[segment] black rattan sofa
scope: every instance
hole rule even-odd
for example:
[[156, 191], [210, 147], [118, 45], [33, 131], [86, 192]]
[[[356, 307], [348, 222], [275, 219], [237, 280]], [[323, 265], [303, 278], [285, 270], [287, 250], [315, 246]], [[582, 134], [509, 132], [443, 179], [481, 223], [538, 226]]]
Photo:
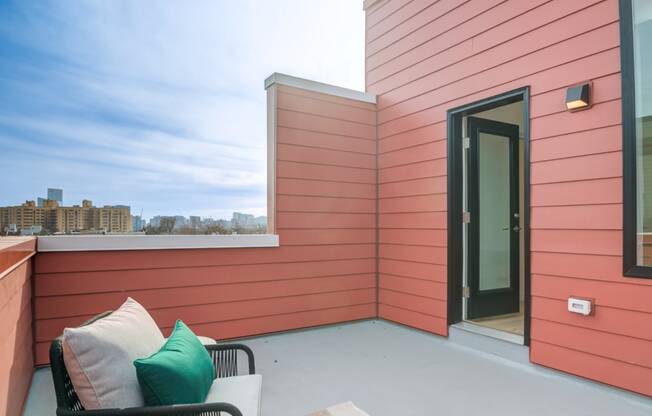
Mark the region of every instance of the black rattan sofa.
[[[167, 416], [218, 416], [222, 415], [243, 416], [240, 410], [232, 404], [226, 403], [211, 403], [165, 406], [138, 407], [119, 409], [85, 410], [79, 400], [72, 384], [65, 366], [63, 357], [62, 336], [52, 341], [50, 349], [50, 361], [57, 403], [57, 416], [138, 416], [142, 415]], [[255, 374], [255, 365], [253, 351], [248, 347], [241, 344], [205, 345], [212, 359], [218, 378], [238, 376], [238, 352], [244, 353], [247, 357], [249, 374]], [[81, 325], [86, 325], [111, 313], [106, 311]]]

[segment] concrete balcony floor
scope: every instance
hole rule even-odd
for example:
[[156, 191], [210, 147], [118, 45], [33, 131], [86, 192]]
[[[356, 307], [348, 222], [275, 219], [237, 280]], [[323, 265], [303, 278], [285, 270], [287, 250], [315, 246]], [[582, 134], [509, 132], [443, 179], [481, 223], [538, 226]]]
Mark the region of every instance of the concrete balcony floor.
[[[372, 416], [487, 415], [507, 415], [640, 416], [652, 414], [652, 399], [588, 381], [524, 362], [513, 361], [497, 355], [471, 348], [471, 344], [482, 346], [485, 340], [453, 335], [447, 339], [383, 321], [364, 321], [360, 322], [254, 338], [243, 341], [255, 351], [257, 371], [263, 375], [263, 416], [300, 416], [331, 405], [350, 400]], [[48, 369], [36, 371], [25, 412], [29, 416], [55, 415], [55, 401]], [[527, 348], [505, 344], [506, 351], [513, 347], [516, 356], [527, 357]], [[489, 340], [498, 344], [504, 341]]]

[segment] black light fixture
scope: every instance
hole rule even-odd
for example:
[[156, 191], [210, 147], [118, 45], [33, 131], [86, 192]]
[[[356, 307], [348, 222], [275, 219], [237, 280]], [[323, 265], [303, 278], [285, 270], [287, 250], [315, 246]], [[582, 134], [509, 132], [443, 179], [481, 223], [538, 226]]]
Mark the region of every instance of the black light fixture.
[[590, 83], [587, 82], [585, 83], [573, 86], [567, 88], [566, 99], [566, 106], [569, 111], [576, 111], [586, 109], [590, 107]]

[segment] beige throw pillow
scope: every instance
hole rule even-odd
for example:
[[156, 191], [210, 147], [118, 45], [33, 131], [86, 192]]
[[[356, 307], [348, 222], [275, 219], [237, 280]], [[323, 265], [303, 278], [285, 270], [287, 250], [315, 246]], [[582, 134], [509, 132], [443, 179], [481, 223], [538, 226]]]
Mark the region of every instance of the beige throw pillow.
[[128, 298], [120, 308], [109, 315], [89, 325], [77, 328], [65, 328], [63, 338], [64, 363], [79, 399], [86, 410], [143, 406], [144, 402], [133, 363], [135, 359], [147, 357], [158, 351], [164, 343], [164, 338], [160, 330], [148, 312], [135, 300]]

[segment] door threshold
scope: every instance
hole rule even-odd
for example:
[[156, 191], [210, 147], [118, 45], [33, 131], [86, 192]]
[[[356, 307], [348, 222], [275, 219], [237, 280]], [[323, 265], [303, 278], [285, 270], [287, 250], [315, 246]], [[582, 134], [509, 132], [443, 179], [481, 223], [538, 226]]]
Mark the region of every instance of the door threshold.
[[519, 345], [524, 345], [524, 336], [516, 334], [482, 326], [468, 321], [461, 321], [450, 326], [452, 326], [465, 331], [497, 339]]

